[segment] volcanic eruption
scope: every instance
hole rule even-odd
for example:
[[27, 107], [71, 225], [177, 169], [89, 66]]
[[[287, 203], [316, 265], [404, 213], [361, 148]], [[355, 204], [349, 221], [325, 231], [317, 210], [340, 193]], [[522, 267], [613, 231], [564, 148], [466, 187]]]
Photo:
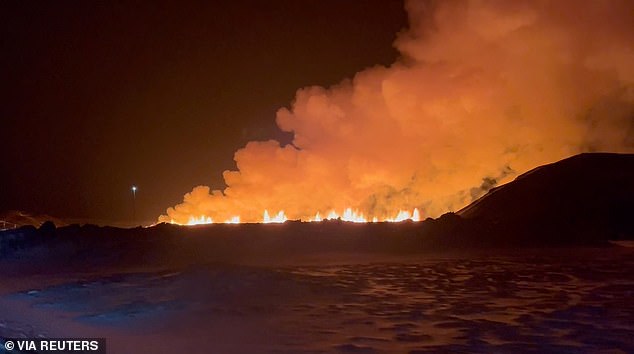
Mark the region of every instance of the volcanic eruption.
[[634, 152], [634, 26], [631, 17], [634, 5], [630, 0], [573, 2], [561, 1], [406, 1], [410, 27], [398, 34], [394, 43], [401, 56], [393, 65], [370, 67], [330, 88], [313, 86], [299, 89], [290, 107], [278, 109], [276, 123], [282, 131], [294, 134], [292, 143], [283, 145], [276, 140], [250, 142], [235, 153], [236, 170], [223, 172], [226, 186], [222, 191], [199, 185], [184, 196], [184, 201], [159, 217], [160, 221], [184, 224], [219, 222], [282, 222], [288, 219], [315, 221], [331, 218], [362, 222], [414, 220], [460, 209], [493, 187], [537, 166], [582, 152], [597, 151]]

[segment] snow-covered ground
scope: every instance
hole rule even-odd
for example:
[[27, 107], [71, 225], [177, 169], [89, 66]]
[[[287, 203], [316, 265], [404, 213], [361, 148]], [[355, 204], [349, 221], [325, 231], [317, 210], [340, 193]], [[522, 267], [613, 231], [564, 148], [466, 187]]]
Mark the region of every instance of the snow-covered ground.
[[350, 260], [344, 255], [315, 263], [252, 265], [202, 264], [175, 269], [136, 269], [68, 270], [24, 277], [14, 273], [2, 275], [0, 306], [0, 337], [39, 336], [62, 337], [107, 337], [108, 353], [148, 353], [359, 352], [388, 352], [575, 353], [596, 352], [625, 353], [634, 352], [634, 250], [611, 248], [590, 250], [561, 248], [547, 251], [524, 251], [505, 254], [444, 257], [420, 256], [416, 258]]

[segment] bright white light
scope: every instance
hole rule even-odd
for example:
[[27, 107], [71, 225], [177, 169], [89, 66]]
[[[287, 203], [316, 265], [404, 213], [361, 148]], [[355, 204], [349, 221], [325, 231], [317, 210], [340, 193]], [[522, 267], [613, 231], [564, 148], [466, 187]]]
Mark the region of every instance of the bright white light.
[[132, 186], [132, 190], [134, 193], [137, 189], [137, 187], [136, 186]]

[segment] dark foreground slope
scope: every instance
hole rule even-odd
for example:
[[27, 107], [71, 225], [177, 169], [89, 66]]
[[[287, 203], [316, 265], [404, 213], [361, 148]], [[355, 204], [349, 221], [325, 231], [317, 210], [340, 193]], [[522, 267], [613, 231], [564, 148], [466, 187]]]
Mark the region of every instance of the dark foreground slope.
[[522, 239], [542, 242], [562, 242], [614, 240], [634, 238], [634, 154], [593, 153], [577, 155], [555, 163], [536, 168], [518, 177], [512, 182], [494, 189], [478, 200], [458, 212], [463, 219], [490, 227], [497, 238], [503, 233], [513, 234], [516, 241]]
[[634, 234], [634, 155], [604, 154], [583, 154], [530, 171], [512, 182], [491, 191], [485, 196], [456, 214], [452, 213], [420, 222], [357, 224], [334, 221], [315, 223], [288, 222], [284, 224], [207, 225], [188, 227], [162, 224], [149, 228], [124, 229], [86, 225], [73, 225], [57, 228], [48, 222], [38, 229], [27, 227], [0, 233], [0, 259], [10, 260], [23, 259], [31, 265], [33, 259], [51, 261], [55, 259], [84, 266], [115, 262], [122, 266], [161, 264], [166, 265], [182, 265], [204, 262], [247, 262], [294, 261], [299, 258], [341, 253], [349, 255], [386, 254], [398, 256], [423, 252], [471, 248], [534, 247], [574, 245], [608, 245], [608, 240], [631, 238]]

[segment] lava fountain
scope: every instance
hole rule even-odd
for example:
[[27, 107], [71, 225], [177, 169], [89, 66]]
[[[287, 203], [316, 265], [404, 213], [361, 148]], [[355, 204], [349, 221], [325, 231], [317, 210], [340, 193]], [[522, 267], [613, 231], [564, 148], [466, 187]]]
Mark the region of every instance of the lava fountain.
[[[300, 221], [307, 222], [320, 222], [326, 220], [339, 220], [347, 222], [359, 223], [374, 222], [393, 222], [412, 221], [417, 222], [421, 220], [419, 210], [416, 208], [411, 212], [400, 210], [393, 218], [386, 218], [379, 220], [378, 217], [374, 217], [370, 220], [366, 219], [363, 214], [358, 211], [354, 211], [349, 207], [340, 214], [333, 210], [328, 213], [326, 217], [322, 218], [319, 212], [316, 213], [314, 218], [305, 220], [300, 219]], [[271, 217], [267, 210], [265, 210], [261, 220], [257, 221], [249, 221], [253, 223], [262, 223], [266, 224], [275, 223], [285, 223], [288, 219], [283, 210]], [[191, 216], [186, 223], [180, 223], [175, 220], [170, 220], [171, 223], [191, 226], [205, 224], [214, 224], [213, 218], [203, 215], [197, 217]], [[221, 222], [228, 224], [237, 224], [242, 222], [240, 216], [234, 216]]]

